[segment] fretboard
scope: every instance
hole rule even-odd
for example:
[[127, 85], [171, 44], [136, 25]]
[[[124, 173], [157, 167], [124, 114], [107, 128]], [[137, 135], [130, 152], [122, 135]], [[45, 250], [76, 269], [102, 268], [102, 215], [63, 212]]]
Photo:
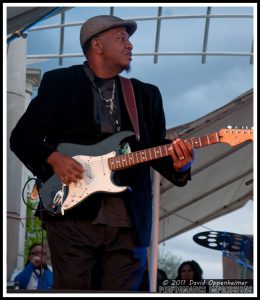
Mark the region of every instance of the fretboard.
[[[130, 154], [119, 155], [108, 159], [109, 168], [113, 171], [128, 168], [135, 165], [146, 162], [165, 157], [170, 155], [169, 150], [168, 150], [171, 144], [167, 144], [155, 147], [129, 153]], [[200, 137], [188, 139], [188, 140], [195, 149], [207, 146], [212, 144], [219, 143], [219, 139], [218, 132], [212, 133], [208, 135]]]

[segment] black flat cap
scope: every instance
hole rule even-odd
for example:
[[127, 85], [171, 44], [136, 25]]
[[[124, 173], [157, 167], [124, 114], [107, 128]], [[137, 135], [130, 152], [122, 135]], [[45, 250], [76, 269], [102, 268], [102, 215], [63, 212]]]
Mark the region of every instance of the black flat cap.
[[125, 27], [130, 37], [136, 30], [137, 29], [137, 25], [135, 21], [128, 20], [124, 20], [114, 16], [108, 15], [100, 15], [91, 18], [86, 21], [82, 26], [80, 32], [80, 42], [82, 49], [86, 41], [90, 39], [97, 34], [110, 29], [120, 27]]

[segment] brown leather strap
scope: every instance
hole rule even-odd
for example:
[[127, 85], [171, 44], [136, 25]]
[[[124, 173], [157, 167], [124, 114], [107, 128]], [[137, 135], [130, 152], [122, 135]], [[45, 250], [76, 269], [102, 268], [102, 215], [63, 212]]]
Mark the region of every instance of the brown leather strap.
[[121, 76], [119, 76], [121, 82], [123, 93], [124, 98], [127, 110], [133, 127], [135, 132], [136, 138], [139, 142], [140, 138], [140, 135], [138, 117], [137, 110], [134, 92], [131, 80]]

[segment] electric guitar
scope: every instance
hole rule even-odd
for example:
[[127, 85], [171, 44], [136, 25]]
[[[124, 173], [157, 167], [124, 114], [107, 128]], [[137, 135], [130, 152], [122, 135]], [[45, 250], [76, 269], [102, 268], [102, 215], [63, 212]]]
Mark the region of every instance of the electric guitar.
[[[83, 178], [76, 183], [71, 183], [67, 186], [62, 183], [56, 174], [50, 177], [41, 187], [40, 192], [43, 205], [47, 210], [53, 213], [59, 213], [64, 214], [64, 211], [72, 208], [88, 198], [91, 194], [99, 192], [113, 193], [117, 193], [125, 191], [129, 187], [116, 185], [113, 181], [113, 172], [131, 167], [146, 162], [165, 157], [170, 155], [169, 150], [170, 144], [155, 147], [125, 154], [118, 155], [119, 152], [114, 150], [119, 148], [120, 142], [124, 139], [135, 134], [129, 131], [123, 131], [113, 135], [97, 144], [91, 145], [83, 145], [67, 143], [61, 143], [58, 147], [58, 151], [72, 157], [84, 166]], [[232, 146], [235, 146], [249, 140], [253, 141], [253, 129], [233, 129], [229, 127], [218, 132], [209, 134], [205, 136], [188, 139], [194, 148], [199, 148], [217, 143], [226, 143]]]

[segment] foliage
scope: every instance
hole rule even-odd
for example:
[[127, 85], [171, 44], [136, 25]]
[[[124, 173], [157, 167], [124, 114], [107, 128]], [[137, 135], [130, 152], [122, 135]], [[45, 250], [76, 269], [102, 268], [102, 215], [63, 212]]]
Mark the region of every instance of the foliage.
[[25, 260], [27, 259], [30, 246], [35, 243], [42, 243], [42, 239], [44, 242], [46, 239], [46, 231], [42, 229], [41, 222], [38, 218], [34, 217], [35, 211], [37, 207], [39, 202], [39, 198], [38, 197], [34, 200], [33, 201], [30, 197], [30, 193], [28, 193], [27, 198], [27, 203], [26, 222], [25, 243], [25, 247], [24, 254]]
[[166, 272], [168, 278], [170, 279], [174, 279], [177, 277], [178, 269], [179, 266], [182, 260], [181, 258], [173, 254], [169, 251], [159, 246], [158, 261], [158, 268], [159, 268]]

